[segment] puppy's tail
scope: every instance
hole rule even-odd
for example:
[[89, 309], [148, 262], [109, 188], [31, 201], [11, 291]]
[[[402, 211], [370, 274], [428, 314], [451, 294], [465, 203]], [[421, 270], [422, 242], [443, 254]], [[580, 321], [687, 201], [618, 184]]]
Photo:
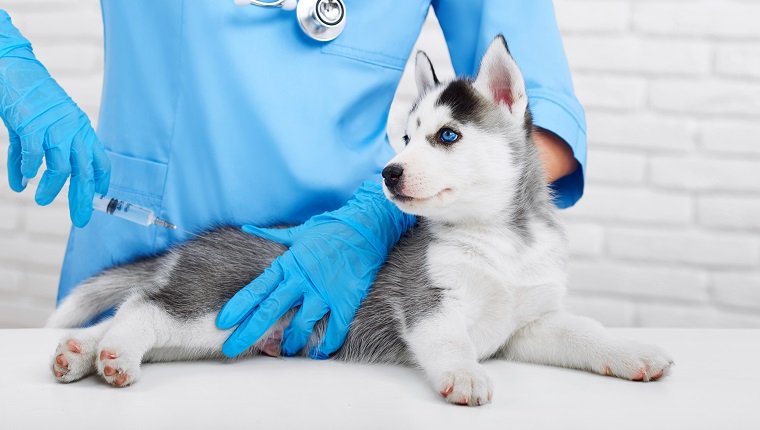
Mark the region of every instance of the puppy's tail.
[[75, 288], [61, 303], [45, 324], [45, 328], [58, 328], [79, 327], [109, 309], [122, 303], [132, 294], [136, 292], [146, 290], [156, 285], [161, 275], [161, 262], [157, 259], [150, 259], [107, 270], [87, 280]]

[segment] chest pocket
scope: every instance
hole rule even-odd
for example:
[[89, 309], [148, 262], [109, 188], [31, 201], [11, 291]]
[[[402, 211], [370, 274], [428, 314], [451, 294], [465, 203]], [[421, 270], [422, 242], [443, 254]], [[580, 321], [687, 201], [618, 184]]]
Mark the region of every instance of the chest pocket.
[[430, 5], [430, 0], [344, 0], [346, 4], [346, 25], [341, 35], [333, 41], [326, 44], [322, 49], [323, 54], [336, 55], [387, 68], [402, 71], [418, 36]]

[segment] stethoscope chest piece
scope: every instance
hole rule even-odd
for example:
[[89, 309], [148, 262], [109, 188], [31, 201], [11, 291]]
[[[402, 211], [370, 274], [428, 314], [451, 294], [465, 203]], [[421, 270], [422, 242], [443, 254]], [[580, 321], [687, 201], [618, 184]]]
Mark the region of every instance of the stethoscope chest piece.
[[300, 0], [297, 4], [296, 12], [299, 24], [302, 30], [309, 36], [315, 40], [325, 42], [333, 40], [341, 34], [345, 25], [346, 17], [345, 3], [341, 0]]
[[303, 32], [314, 40], [325, 42], [333, 40], [341, 34], [345, 25], [346, 15], [345, 4], [343, 0], [234, 0], [238, 6], [251, 5], [270, 8], [279, 8], [290, 11], [295, 8], [298, 22]]

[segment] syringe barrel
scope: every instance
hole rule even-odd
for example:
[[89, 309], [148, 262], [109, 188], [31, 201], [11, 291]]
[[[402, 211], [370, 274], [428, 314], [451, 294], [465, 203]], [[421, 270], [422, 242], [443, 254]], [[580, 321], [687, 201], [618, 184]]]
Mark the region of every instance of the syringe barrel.
[[116, 199], [109, 196], [100, 195], [96, 195], [93, 201], [93, 209], [142, 225], [147, 226], [153, 224], [155, 220], [155, 214], [150, 210], [125, 201]]

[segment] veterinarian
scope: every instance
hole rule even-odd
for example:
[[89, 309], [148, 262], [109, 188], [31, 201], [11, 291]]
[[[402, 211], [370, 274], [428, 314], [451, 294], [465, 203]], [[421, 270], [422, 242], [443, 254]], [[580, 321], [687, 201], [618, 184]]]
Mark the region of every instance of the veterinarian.
[[[69, 204], [72, 227], [60, 282], [59, 301], [83, 280], [107, 267], [160, 251], [214, 225], [249, 225], [245, 230], [285, 243], [291, 248], [225, 306], [216, 322], [221, 329], [240, 325], [225, 344], [224, 352], [232, 357], [245, 349], [288, 309], [301, 305], [283, 340], [283, 353], [292, 354], [303, 348], [315, 322], [330, 311], [325, 343], [311, 351], [311, 357], [324, 358], [341, 346], [353, 316], [390, 248], [414, 222], [383, 197], [378, 174], [393, 154], [385, 132], [392, 98], [432, 0], [346, 1], [343, 33], [331, 42], [316, 41], [302, 30], [293, 11], [250, 6], [236, 7], [231, 0], [138, 0], [128, 1], [102, 0], [105, 50], [105, 73], [98, 134], [93, 131], [89, 120], [35, 58], [30, 42], [18, 32], [7, 13], [0, 9], [0, 115], [9, 131], [8, 176], [10, 187], [19, 193], [46, 163], [34, 198], [39, 205], [51, 204], [69, 178]], [[433, 0], [432, 4], [445, 36], [456, 73], [474, 76], [481, 55], [495, 35], [503, 33], [526, 78], [531, 111], [538, 129], [536, 140], [559, 207], [572, 206], [582, 193], [586, 146], [584, 112], [576, 99], [550, 0]], [[92, 211], [93, 193], [106, 193], [149, 208], [185, 230], [146, 228]], [[255, 227], [289, 223], [300, 227], [275, 232]]]

